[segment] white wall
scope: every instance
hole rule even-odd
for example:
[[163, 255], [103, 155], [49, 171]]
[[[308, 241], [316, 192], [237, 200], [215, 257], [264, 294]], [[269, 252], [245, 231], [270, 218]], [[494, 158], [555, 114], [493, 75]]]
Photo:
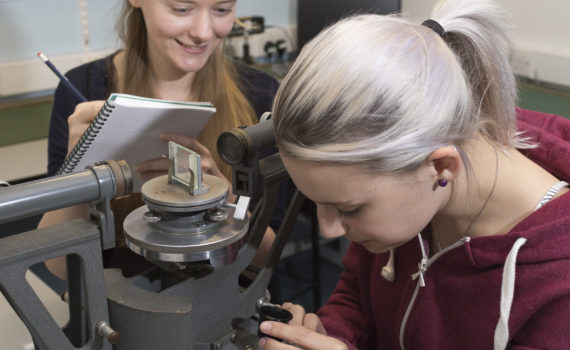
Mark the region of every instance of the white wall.
[[[43, 51], [63, 71], [94, 58], [107, 54], [116, 48], [118, 43], [114, 30], [115, 17], [122, 0], [0, 0], [0, 88], [0, 97], [30, 92], [52, 89], [57, 82], [56, 78], [36, 57], [37, 51]], [[498, 0], [512, 15], [513, 28], [512, 36], [516, 46], [513, 56], [513, 69], [520, 75], [549, 83], [570, 86], [570, 0], [537, 1], [533, 0]], [[261, 55], [264, 42], [283, 36], [282, 27], [290, 33], [287, 41], [296, 41], [296, 5], [298, 0], [237, 0], [237, 16], [260, 15], [265, 17], [266, 24], [281, 27], [271, 29], [265, 34], [250, 37], [250, 43], [253, 55]], [[402, 11], [419, 22], [427, 18], [436, 0], [402, 0]], [[233, 39], [232, 42], [240, 55], [241, 41]], [[289, 44], [294, 51], [295, 42]]]
[[[53, 89], [57, 83], [57, 79], [36, 56], [38, 52], [43, 51], [57, 67], [64, 72], [82, 63], [108, 54], [118, 47], [119, 43], [115, 31], [116, 16], [123, 0], [0, 0], [0, 97], [45, 90]], [[291, 39], [295, 39], [296, 17], [296, 8], [297, 0], [237, 0], [237, 16], [258, 15], [265, 16], [265, 24], [280, 27], [268, 30], [267, 34], [252, 36], [250, 42], [252, 54], [257, 55], [263, 54], [263, 44], [268, 40], [274, 40], [280, 36], [284, 37], [283, 28], [287, 30]], [[232, 40], [239, 48], [240, 40]]]
[[[511, 20], [513, 25], [511, 35], [515, 45], [512, 60], [514, 72], [524, 76], [549, 83], [570, 87], [570, 0], [550, 0], [546, 1], [526, 0], [497, 0], [512, 16]], [[402, 0], [402, 12], [419, 22], [427, 19], [436, 0]]]

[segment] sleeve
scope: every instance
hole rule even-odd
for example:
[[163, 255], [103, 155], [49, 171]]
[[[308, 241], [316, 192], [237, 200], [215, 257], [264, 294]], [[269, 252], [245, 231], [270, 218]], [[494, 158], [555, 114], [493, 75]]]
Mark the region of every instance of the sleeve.
[[[275, 78], [263, 72], [251, 67], [239, 63], [235, 63], [238, 72], [241, 78], [241, 82], [245, 88], [244, 92], [258, 118], [266, 111], [271, 111], [273, 100], [277, 91], [279, 84]], [[290, 181], [284, 181], [281, 186], [278, 195], [277, 201], [269, 225], [277, 233], [284, 218], [286, 209], [288, 204], [288, 199], [291, 195], [294, 187]], [[261, 157], [265, 157], [277, 152], [277, 148], [272, 148], [264, 150], [261, 154]], [[257, 200], [250, 204], [251, 208], [255, 207]]]
[[343, 261], [345, 268], [336, 287], [331, 296], [325, 305], [319, 309], [318, 314], [326, 330], [328, 335], [341, 340], [347, 344], [350, 349], [365, 349], [374, 348], [373, 339], [372, 323], [369, 317], [364, 310], [360, 289], [362, 285], [359, 276], [362, 276], [362, 269], [369, 269], [365, 266], [370, 266], [372, 262], [364, 261], [362, 257], [365, 256], [358, 245], [351, 243]]
[[48, 144], [48, 176], [54, 176], [62, 165], [67, 153], [68, 140], [69, 132], [67, 120], [74, 110], [77, 103], [74, 96], [68, 91], [67, 87], [60, 82], [55, 90], [53, 106], [49, 125]]
[[273, 76], [251, 67], [238, 63], [234, 63], [240, 77], [240, 81], [243, 87], [243, 92], [250, 102], [258, 118], [266, 111], [271, 111], [273, 101], [279, 86], [278, 81]]

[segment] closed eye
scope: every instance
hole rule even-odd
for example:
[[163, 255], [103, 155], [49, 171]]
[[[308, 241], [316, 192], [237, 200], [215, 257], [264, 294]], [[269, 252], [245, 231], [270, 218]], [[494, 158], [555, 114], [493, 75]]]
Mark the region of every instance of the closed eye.
[[215, 13], [219, 15], [223, 15], [231, 13], [233, 9], [233, 7], [228, 8], [226, 7], [219, 7], [214, 9]]
[[172, 7], [173, 12], [179, 15], [183, 15], [188, 13], [189, 11], [190, 13], [190, 8], [186, 7]]
[[344, 211], [340, 209], [337, 208], [338, 212], [341, 217], [349, 218], [354, 217], [358, 215], [360, 211], [360, 208], [357, 208], [353, 210], [348, 211]]

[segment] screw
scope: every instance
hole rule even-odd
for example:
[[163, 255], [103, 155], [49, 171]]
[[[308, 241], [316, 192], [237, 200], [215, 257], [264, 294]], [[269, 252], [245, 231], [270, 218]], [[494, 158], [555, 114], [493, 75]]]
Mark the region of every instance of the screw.
[[225, 220], [228, 216], [227, 212], [219, 208], [217, 208], [208, 212], [208, 217], [211, 221], [218, 222]]
[[160, 215], [157, 213], [153, 211], [148, 211], [143, 214], [143, 219], [147, 222], [151, 223], [160, 221], [161, 219]]
[[119, 343], [120, 333], [111, 328], [105, 321], [101, 321], [97, 323], [96, 329], [99, 335], [103, 336], [107, 338], [111, 344], [115, 344]]
[[195, 223], [194, 226], [196, 227], [200, 227], [200, 228], [208, 226], [206, 225], [208, 224], [202, 221], [199, 222]]

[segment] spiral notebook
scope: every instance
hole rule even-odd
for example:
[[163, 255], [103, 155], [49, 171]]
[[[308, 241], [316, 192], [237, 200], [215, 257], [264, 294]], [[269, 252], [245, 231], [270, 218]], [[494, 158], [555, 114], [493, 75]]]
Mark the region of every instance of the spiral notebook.
[[[131, 167], [136, 164], [168, 154], [168, 144], [159, 139], [159, 135], [164, 132], [181, 134], [192, 138], [196, 138], [216, 110], [210, 103], [188, 103], [154, 99], [117, 93], [111, 95], [76, 145], [66, 158], [58, 174], [68, 173], [83, 170], [86, 166], [107, 160], [126, 160]], [[140, 191], [143, 182], [133, 173], [133, 191]]]

